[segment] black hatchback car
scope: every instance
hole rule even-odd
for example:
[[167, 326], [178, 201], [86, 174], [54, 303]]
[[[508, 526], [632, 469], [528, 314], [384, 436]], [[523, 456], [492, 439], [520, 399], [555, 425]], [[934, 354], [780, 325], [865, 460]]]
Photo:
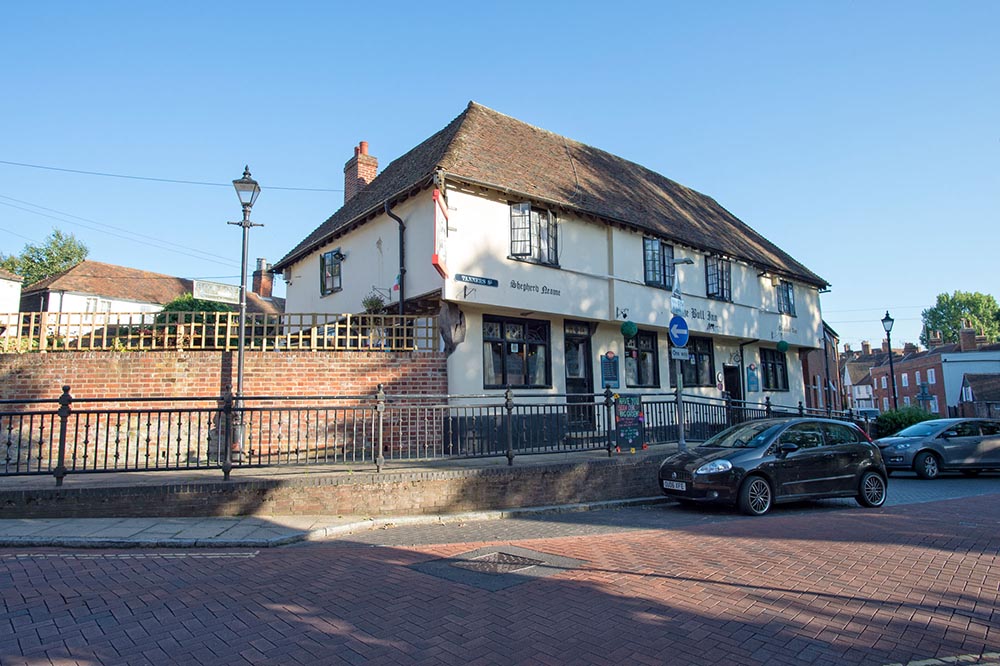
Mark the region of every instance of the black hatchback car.
[[832, 497], [853, 497], [864, 507], [879, 507], [886, 501], [888, 475], [879, 449], [855, 424], [828, 419], [799, 417], [767, 419], [744, 423], [727, 429], [696, 447], [675, 453], [664, 460], [659, 468], [659, 485], [665, 495], [683, 502], [719, 502], [733, 504], [748, 515], [762, 515], [776, 503]]

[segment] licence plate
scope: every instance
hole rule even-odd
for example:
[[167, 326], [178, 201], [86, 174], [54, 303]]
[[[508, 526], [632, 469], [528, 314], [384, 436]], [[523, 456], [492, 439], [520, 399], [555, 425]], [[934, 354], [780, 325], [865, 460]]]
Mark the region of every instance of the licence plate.
[[682, 482], [663, 480], [662, 482], [664, 490], [665, 489], [682, 491], [686, 491], [686, 483]]

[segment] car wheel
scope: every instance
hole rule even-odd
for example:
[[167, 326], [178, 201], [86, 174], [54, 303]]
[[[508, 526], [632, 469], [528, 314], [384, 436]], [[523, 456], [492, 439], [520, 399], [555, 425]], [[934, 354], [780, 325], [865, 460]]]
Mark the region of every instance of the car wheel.
[[773, 499], [771, 487], [765, 479], [759, 476], [752, 476], [745, 480], [740, 489], [738, 504], [739, 510], [746, 515], [759, 516], [767, 512], [771, 507]]
[[886, 500], [887, 490], [886, 482], [879, 474], [869, 471], [863, 475], [859, 484], [859, 490], [856, 500], [862, 506], [872, 508], [882, 506]]
[[975, 477], [979, 475], [980, 474], [980, 470], [976, 469], [971, 469], [973, 470], [962, 470], [962, 474], [968, 477]]
[[914, 461], [914, 469], [917, 475], [923, 479], [933, 479], [939, 476], [940, 472], [940, 465], [937, 456], [932, 453], [926, 451], [919, 454]]

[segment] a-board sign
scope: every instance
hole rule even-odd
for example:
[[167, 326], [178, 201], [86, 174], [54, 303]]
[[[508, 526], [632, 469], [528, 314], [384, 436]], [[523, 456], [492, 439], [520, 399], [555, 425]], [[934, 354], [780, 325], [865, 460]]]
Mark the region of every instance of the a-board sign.
[[615, 403], [615, 420], [618, 446], [633, 448], [641, 447], [643, 443], [643, 424], [644, 420], [640, 395], [619, 395]]

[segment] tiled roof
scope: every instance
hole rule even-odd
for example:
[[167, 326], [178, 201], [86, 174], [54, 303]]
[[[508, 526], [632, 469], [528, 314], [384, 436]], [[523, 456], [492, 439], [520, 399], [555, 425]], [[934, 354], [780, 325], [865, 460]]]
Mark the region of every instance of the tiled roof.
[[24, 278], [3, 268], [0, 268], [0, 279], [4, 279], [12, 281], [22, 282]]
[[349, 201], [274, 265], [276, 271], [318, 247], [331, 236], [381, 210], [385, 202], [428, 183], [436, 171], [441, 170], [452, 179], [482, 185], [507, 193], [513, 199], [534, 199], [558, 207], [628, 225], [701, 250], [723, 254], [823, 288], [826, 282], [708, 197], [628, 160], [530, 125], [471, 101], [466, 110], [447, 126], [393, 162], [361, 192]]
[[[111, 299], [163, 305], [187, 293], [193, 293], [193, 280], [89, 260], [85, 260], [58, 274], [50, 276], [32, 284], [22, 292], [22, 297], [28, 297], [33, 294], [62, 291], [80, 294], [86, 294]], [[247, 290], [247, 308], [248, 312], [279, 313], [283, 311], [284, 298], [264, 299]]]
[[993, 374], [965, 374], [964, 380], [972, 389], [974, 399], [979, 402], [986, 401], [1000, 401], [1000, 374], [995, 373]]

